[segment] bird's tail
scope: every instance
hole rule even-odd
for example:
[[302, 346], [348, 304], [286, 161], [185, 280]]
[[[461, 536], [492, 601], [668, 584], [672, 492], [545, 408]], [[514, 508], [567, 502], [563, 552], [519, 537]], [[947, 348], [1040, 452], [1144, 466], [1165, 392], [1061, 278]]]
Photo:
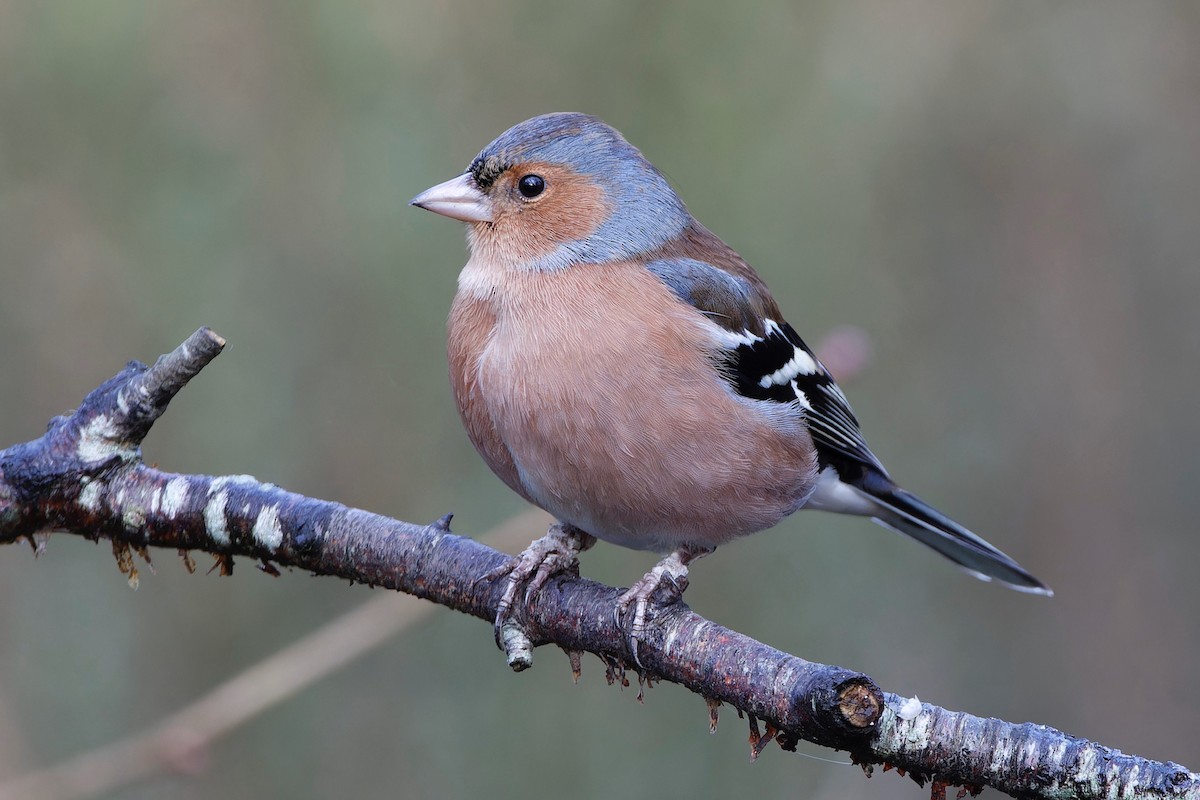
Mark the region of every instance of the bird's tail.
[[[840, 503], [813, 503], [816, 508], [865, 515], [884, 526], [904, 534], [930, 547], [982, 580], [998, 580], [1019, 591], [1052, 596], [1052, 590], [1028, 572], [1007, 555], [912, 494], [900, 488], [882, 475], [870, 474], [868, 478], [857, 485], [842, 483], [839, 488]], [[848, 502], [846, 489], [859, 496], [858, 502]]]

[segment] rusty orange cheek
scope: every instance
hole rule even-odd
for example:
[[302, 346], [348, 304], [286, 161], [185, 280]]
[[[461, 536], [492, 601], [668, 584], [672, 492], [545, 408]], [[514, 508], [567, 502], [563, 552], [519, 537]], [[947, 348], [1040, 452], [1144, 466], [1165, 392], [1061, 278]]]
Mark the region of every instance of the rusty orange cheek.
[[547, 255], [563, 243], [581, 240], [595, 232], [609, 215], [611, 208], [604, 191], [591, 178], [559, 165], [529, 163], [514, 171], [514, 175], [537, 174], [546, 179], [547, 189], [543, 198], [530, 202], [520, 201], [504, 227], [513, 226], [510, 232], [515, 244], [518, 239], [527, 256], [536, 257]]
[[548, 174], [544, 175], [550, 187], [548, 195], [543, 201], [531, 206], [527, 212], [556, 244], [583, 239], [595, 232], [607, 218], [610, 209], [605, 192], [589, 178], [562, 168], [546, 169]]

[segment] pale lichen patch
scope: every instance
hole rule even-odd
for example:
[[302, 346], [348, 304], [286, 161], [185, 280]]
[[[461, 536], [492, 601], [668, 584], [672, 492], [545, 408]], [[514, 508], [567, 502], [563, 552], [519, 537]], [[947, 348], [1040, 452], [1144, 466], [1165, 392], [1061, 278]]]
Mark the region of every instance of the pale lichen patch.
[[1094, 747], [1089, 745], [1082, 747], [1077, 757], [1077, 764], [1074, 781], [1077, 785], [1087, 786], [1094, 792], [1099, 790], [1100, 780], [1097, 770], [1098, 753]]
[[1002, 774], [1007, 768], [1012, 755], [1013, 740], [1008, 738], [1003, 738], [997, 742], [992, 754], [991, 760], [989, 764], [989, 769], [992, 774]]
[[1040, 755], [1041, 755], [1038, 741], [1030, 737], [1024, 744], [1018, 757], [1023, 765], [1028, 769], [1034, 769], [1038, 764]]
[[131, 405], [130, 392], [136, 392], [139, 397], [138, 402], [144, 403], [149, 400], [149, 391], [144, 385], [138, 384], [128, 385], [121, 390], [117, 396], [117, 405], [122, 414], [126, 416], [130, 413]]
[[[665, 656], [671, 654], [682, 631], [681, 626], [675, 625], [671, 625], [667, 627], [666, 636], [663, 643], [662, 650]], [[693, 636], [698, 640], [703, 640], [705, 624], [702, 623], [693, 630]]]
[[905, 721], [910, 721], [916, 718], [920, 713], [922, 709], [922, 704], [918, 697], [914, 695], [913, 697], [905, 699], [896, 712], [898, 718]]
[[[214, 481], [214, 486], [219, 482], [223, 485], [258, 485], [259, 481], [253, 476], [245, 474], [222, 476]], [[270, 487], [270, 484], [262, 484], [267, 487]]]
[[[219, 545], [229, 545], [231, 541], [226, 521], [225, 514], [228, 496], [224, 489], [218, 489], [205, 504], [203, 511], [203, 515], [205, 522], [205, 528], [210, 538]], [[216, 489], [220, 481], [213, 481], [213, 488]]]
[[128, 448], [117, 442], [118, 433], [114, 421], [106, 415], [98, 415], [87, 422], [79, 433], [78, 456], [86, 463], [107, 461], [115, 456], [124, 458], [128, 453]]
[[[217, 545], [228, 545], [232, 542], [226, 519], [226, 514], [230, 498], [226, 487], [258, 485], [258, 481], [251, 475], [230, 475], [216, 478], [211, 482], [208, 499], [203, 510], [206, 532]], [[249, 513], [250, 506], [247, 502], [242, 508], [242, 514]]]
[[143, 531], [146, 523], [147, 517], [146, 509], [139, 505], [131, 504], [129, 507], [125, 508], [122, 514], [122, 522], [127, 532], [132, 533]]
[[253, 536], [262, 545], [270, 549], [276, 549], [282, 544], [283, 533], [278, 514], [279, 510], [279, 505], [270, 505], [262, 508], [259, 513], [252, 529]]
[[930, 741], [930, 731], [933, 725], [934, 719], [934, 715], [930, 714], [922, 715], [918, 714], [914, 719], [904, 720], [897, 713], [897, 717], [905, 724], [901, 727], [907, 728], [907, 732], [903, 738], [911, 744], [917, 744]]
[[78, 499], [80, 506], [89, 511], [95, 512], [99, 508], [102, 492], [102, 488], [100, 482], [85, 479], [82, 484]]
[[161, 504], [162, 512], [170, 519], [174, 519], [179, 512], [183, 509], [186, 503], [189, 487], [188, 481], [182, 477], [177, 477], [168, 482], [164, 491]]
[[1140, 765], [1134, 765], [1129, 772], [1125, 784], [1127, 791], [1136, 797], [1136, 791], [1138, 784], [1138, 778], [1140, 770]]

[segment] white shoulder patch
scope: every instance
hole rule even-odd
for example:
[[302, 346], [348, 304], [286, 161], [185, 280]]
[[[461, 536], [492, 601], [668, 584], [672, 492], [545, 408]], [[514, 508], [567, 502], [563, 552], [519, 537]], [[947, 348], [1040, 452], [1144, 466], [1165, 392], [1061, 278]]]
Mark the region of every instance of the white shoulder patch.
[[714, 340], [726, 349], [733, 350], [741, 346], [749, 346], [764, 340], [747, 331], [735, 332], [729, 330], [706, 319], [707, 326]]

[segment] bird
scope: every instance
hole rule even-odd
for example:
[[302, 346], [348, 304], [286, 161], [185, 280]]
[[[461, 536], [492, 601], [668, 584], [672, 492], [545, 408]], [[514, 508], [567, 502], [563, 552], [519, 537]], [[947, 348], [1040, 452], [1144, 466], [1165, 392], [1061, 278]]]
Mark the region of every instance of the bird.
[[466, 223], [469, 252], [449, 314], [447, 347], [452, 393], [467, 434], [484, 461], [511, 490], [556, 518], [547, 533], [488, 577], [508, 577], [496, 618], [497, 641], [523, 587], [527, 602], [553, 574], [578, 567], [577, 556], [598, 540], [662, 554], [662, 559], [618, 598], [614, 614], [623, 625], [635, 661], [655, 609], [682, 596], [691, 563], [733, 539], [768, 529], [799, 509], [812, 509], [866, 517], [927, 545], [973, 575], [1028, 593], [1051, 595], [1050, 589], [1003, 552], [895, 483], [864, 439], [846, 396], [814, 353], [786, 320], [766, 284], [738, 253], [696, 220], [659, 170], [615, 129], [586, 113], [549, 113], [515, 124], [480, 151], [464, 172], [417, 195], [409, 204]]

